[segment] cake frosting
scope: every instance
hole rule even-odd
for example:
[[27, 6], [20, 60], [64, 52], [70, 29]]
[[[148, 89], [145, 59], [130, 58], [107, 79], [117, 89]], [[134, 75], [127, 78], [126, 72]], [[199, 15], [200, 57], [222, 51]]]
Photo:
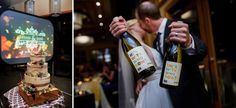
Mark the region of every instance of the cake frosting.
[[43, 90], [48, 89], [50, 82], [50, 74], [48, 72], [48, 63], [45, 62], [45, 56], [41, 55], [31, 55], [30, 60], [31, 61], [27, 63], [27, 69], [24, 75], [24, 82], [26, 86], [31, 86], [37, 90], [35, 91], [39, 91]]
[[19, 84], [18, 82], [19, 93], [20, 95], [23, 99], [30, 107], [46, 103], [52, 101], [56, 99], [63, 94], [62, 93], [62, 92], [52, 84], [50, 84], [50, 75], [48, 72], [48, 64], [46, 61], [46, 53], [45, 55], [40, 47], [31, 50], [30, 61], [26, 63], [27, 68], [24, 74], [24, 78]]

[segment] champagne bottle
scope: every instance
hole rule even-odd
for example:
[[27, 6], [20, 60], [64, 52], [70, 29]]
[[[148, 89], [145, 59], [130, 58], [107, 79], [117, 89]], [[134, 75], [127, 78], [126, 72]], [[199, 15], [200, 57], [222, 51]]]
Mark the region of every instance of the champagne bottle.
[[163, 62], [162, 72], [161, 73], [160, 86], [166, 88], [174, 88], [178, 87], [179, 83], [180, 76], [181, 72], [182, 64], [182, 51], [180, 45], [181, 44], [171, 43], [166, 53], [165, 54]]
[[144, 78], [149, 76], [156, 71], [156, 70], [154, 66], [144, 49], [137, 39], [132, 36], [129, 32], [125, 32], [120, 36], [121, 42], [122, 47], [123, 49], [124, 54], [125, 52], [126, 57], [128, 60], [131, 66], [135, 69], [138, 74], [138, 75], [140, 78]]

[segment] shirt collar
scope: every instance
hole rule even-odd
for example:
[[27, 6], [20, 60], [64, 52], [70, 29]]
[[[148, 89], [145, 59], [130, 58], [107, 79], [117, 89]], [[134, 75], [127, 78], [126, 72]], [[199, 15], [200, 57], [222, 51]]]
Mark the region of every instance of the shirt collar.
[[162, 22], [161, 23], [158, 31], [157, 30], [157, 34], [159, 31], [159, 33], [164, 34], [165, 28], [167, 22], [167, 18], [163, 18]]

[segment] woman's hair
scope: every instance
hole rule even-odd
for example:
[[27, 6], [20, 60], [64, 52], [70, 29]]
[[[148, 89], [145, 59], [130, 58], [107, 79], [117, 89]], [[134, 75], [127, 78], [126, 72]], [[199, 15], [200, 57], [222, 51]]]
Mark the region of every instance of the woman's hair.
[[127, 27], [130, 27], [137, 23], [138, 23], [137, 19], [130, 19], [132, 20], [128, 20], [127, 23]]
[[145, 44], [146, 43], [148, 46], [153, 47], [153, 42], [155, 38], [155, 35], [151, 34], [149, 34], [146, 32], [140, 27], [141, 28], [134, 27], [136, 23], [137, 24], [139, 25], [138, 20], [136, 19], [130, 19], [132, 20], [128, 20], [126, 24], [126, 25], [130, 31], [140, 32], [144, 33], [143, 32], [145, 33], [142, 35], [146, 35], [148, 36], [142, 36], [142, 38]]
[[148, 34], [140, 27], [138, 22], [137, 19], [130, 19], [132, 20], [128, 20], [126, 24], [127, 28], [128, 26], [128, 32], [129, 30], [131, 34], [136, 35], [140, 37], [139, 39], [143, 39], [141, 40], [145, 39], [143, 38], [147, 36], [144, 36]]

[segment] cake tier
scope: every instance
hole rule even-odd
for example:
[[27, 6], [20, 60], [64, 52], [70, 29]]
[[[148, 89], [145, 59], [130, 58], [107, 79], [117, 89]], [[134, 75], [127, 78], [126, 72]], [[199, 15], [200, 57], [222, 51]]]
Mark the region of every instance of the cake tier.
[[49, 87], [50, 79], [50, 74], [47, 73], [46, 76], [39, 77], [35, 76], [28, 75], [26, 72], [24, 75], [24, 82], [28, 85], [33, 85], [36, 89], [38, 91], [45, 89], [47, 89]]
[[48, 63], [45, 63], [42, 65], [35, 64], [27, 63], [27, 71], [25, 72], [30, 73], [34, 75], [37, 73], [35, 72], [48, 73]]
[[40, 61], [45, 62], [46, 60], [46, 59], [45, 55], [31, 55], [30, 58], [31, 62], [39, 62]]
[[23, 90], [22, 85], [21, 83], [19, 86], [19, 93], [20, 95], [23, 99], [30, 107], [33, 106], [43, 104], [49, 101], [57, 100], [56, 99], [60, 96], [63, 94], [55, 87], [51, 85], [49, 86], [51, 86], [48, 90], [48, 92], [44, 93], [37, 92], [33, 94], [31, 94], [27, 93]]

